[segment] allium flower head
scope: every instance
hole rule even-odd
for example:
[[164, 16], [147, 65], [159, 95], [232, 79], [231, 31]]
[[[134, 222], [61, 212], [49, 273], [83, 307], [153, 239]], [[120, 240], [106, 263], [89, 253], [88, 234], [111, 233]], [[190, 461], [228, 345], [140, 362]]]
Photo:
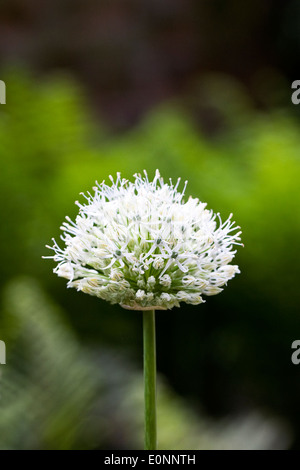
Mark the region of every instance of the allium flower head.
[[155, 309], [169, 309], [183, 302], [196, 305], [204, 302], [201, 295], [215, 295], [222, 291], [222, 286], [239, 272], [238, 266], [230, 264], [236, 252], [232, 247], [240, 244], [240, 233], [230, 217], [223, 223], [219, 215], [205, 208], [206, 204], [191, 196], [185, 203], [183, 198], [186, 184], [181, 192], [178, 190], [180, 178], [174, 186], [172, 181], [166, 184], [157, 169], [153, 182], [148, 180], [147, 172], [143, 177], [136, 173], [134, 182], [123, 179], [118, 172], [116, 182], [110, 175], [111, 185], [107, 185], [104, 181], [93, 188], [94, 194], [84, 195], [86, 203], [75, 202], [79, 207], [79, 212], [74, 223], [68, 216], [62, 226], [65, 248], [60, 248], [54, 239], [54, 247], [48, 247], [56, 252], [51, 256], [58, 264], [54, 271], [59, 276], [68, 279], [68, 286], [127, 308], [140, 310]]

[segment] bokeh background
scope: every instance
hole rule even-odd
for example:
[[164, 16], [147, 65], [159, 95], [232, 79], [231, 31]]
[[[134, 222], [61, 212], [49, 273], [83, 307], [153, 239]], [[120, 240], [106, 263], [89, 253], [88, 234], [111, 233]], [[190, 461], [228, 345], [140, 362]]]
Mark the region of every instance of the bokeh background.
[[210, 0], [2, 0], [0, 6], [0, 79], [7, 83], [7, 105], [0, 105], [0, 197], [1, 201], [0, 262], [1, 295], [0, 338], [7, 343], [7, 365], [0, 365], [0, 449], [134, 449], [143, 447], [142, 323], [140, 313], [122, 310], [66, 287], [65, 281], [52, 274], [54, 262], [40, 258], [48, 253], [44, 245], [59, 237], [59, 226], [66, 215], [76, 216], [75, 200], [99, 181], [119, 171], [126, 177], [146, 169], [151, 177], [157, 167], [164, 177], [188, 179], [187, 192], [205, 201], [226, 218], [231, 212], [243, 231], [244, 248], [238, 250], [236, 260], [242, 271], [221, 294], [196, 307], [184, 307], [157, 314], [158, 394], [159, 445], [160, 449], [300, 449], [300, 367], [291, 363], [292, 341], [300, 339], [299, 288], [300, 120], [299, 108], [291, 103], [291, 82], [299, 78], [300, 30], [300, 6], [298, 0], [254, 0], [250, 2]]

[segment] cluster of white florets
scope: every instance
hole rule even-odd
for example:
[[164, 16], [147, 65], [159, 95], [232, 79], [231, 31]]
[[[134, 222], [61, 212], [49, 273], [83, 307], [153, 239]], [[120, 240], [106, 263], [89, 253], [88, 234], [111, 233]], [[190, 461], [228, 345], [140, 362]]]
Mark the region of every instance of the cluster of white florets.
[[151, 309], [169, 309], [184, 302], [196, 305], [203, 302], [202, 295], [215, 295], [222, 291], [221, 287], [239, 272], [238, 266], [230, 264], [236, 252], [232, 247], [240, 244], [240, 232], [230, 216], [223, 224], [220, 215], [206, 209], [206, 204], [191, 196], [185, 203], [183, 199], [186, 183], [182, 192], [178, 191], [180, 178], [175, 185], [165, 183], [157, 170], [153, 181], [149, 181], [146, 172], [144, 178], [136, 173], [134, 183], [122, 178], [118, 172], [116, 181], [110, 176], [112, 184], [108, 185], [103, 181], [94, 188], [94, 195], [88, 194], [84, 196], [87, 201], [83, 204], [76, 202], [79, 207], [79, 213], [74, 223], [68, 216], [61, 228], [65, 234], [61, 237], [66, 245], [62, 250], [54, 240], [54, 246], [50, 247], [55, 253], [52, 257], [58, 264], [54, 271], [59, 276], [69, 280], [68, 286], [127, 308], [140, 310]]

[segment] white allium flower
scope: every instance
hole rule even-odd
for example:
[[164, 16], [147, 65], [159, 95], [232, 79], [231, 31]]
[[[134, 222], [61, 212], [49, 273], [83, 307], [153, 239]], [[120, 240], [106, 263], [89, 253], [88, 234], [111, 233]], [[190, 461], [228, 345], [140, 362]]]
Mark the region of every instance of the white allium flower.
[[185, 203], [183, 199], [186, 183], [181, 193], [178, 189], [180, 178], [174, 186], [171, 180], [169, 184], [165, 183], [157, 170], [153, 181], [149, 181], [146, 171], [144, 177], [136, 173], [134, 182], [129, 182], [118, 174], [115, 182], [110, 175], [112, 185], [108, 185], [103, 181], [94, 188], [95, 194], [83, 195], [87, 201], [83, 204], [76, 202], [79, 207], [79, 213], [74, 223], [68, 216], [62, 226], [65, 248], [60, 248], [54, 239], [54, 247], [48, 247], [56, 252], [51, 256], [58, 264], [54, 271], [59, 276], [69, 280], [68, 286], [127, 308], [140, 310], [155, 309], [169, 309], [182, 303], [199, 304], [203, 302], [202, 295], [215, 295], [222, 291], [222, 287], [239, 272], [238, 266], [229, 264], [235, 256], [234, 245], [241, 245], [239, 229], [231, 219], [232, 215], [223, 223], [219, 215], [206, 209], [206, 204], [191, 196]]

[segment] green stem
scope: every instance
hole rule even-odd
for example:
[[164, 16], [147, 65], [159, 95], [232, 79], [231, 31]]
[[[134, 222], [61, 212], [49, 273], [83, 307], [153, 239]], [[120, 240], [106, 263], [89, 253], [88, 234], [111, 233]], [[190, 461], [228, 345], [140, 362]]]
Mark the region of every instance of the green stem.
[[143, 326], [144, 348], [144, 386], [145, 408], [145, 450], [157, 450], [156, 412], [156, 352], [155, 329], [155, 310], [143, 311]]

